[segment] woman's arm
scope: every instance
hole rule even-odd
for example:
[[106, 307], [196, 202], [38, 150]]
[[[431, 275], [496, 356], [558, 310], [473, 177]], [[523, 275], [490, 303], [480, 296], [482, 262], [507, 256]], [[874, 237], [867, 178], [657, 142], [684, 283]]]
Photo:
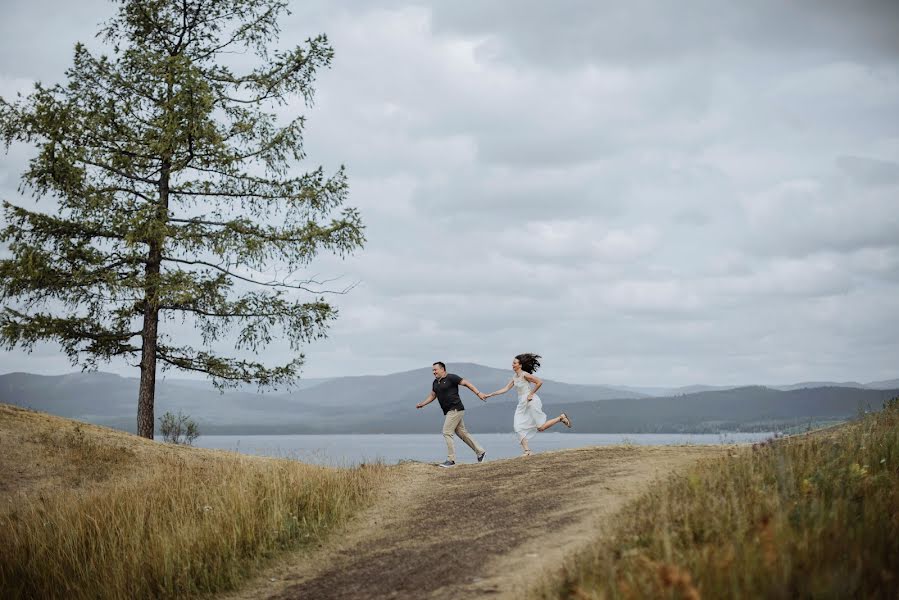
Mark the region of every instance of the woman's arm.
[[534, 375], [528, 373], [524, 373], [523, 375], [525, 379], [531, 383], [535, 384], [535, 387], [527, 397], [528, 400], [532, 400], [537, 391], [542, 385], [542, 380]]
[[506, 393], [512, 388], [514, 383], [511, 379], [508, 384], [503, 388], [494, 392], [487, 394], [484, 398], [488, 398]]

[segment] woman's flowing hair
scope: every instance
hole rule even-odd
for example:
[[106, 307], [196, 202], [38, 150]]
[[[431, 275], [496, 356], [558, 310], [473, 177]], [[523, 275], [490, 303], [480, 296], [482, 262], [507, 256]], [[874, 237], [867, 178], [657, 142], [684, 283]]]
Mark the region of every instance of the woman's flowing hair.
[[533, 353], [523, 353], [525, 354], [520, 354], [515, 357], [519, 362], [523, 370], [531, 374], [535, 373], [541, 366], [540, 360], [541, 356]]

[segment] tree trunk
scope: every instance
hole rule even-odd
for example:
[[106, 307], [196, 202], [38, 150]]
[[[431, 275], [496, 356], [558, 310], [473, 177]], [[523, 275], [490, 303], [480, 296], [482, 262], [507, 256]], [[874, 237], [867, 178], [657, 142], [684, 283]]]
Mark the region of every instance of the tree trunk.
[[142, 353], [140, 365], [141, 372], [138, 399], [137, 428], [138, 435], [150, 439], [154, 439], [154, 426], [155, 422], [154, 409], [156, 369], [156, 351], [158, 324], [158, 310], [148, 299], [145, 303], [144, 322], [142, 333]]
[[[149, 251], [145, 274], [144, 319], [142, 333], [142, 353], [140, 366], [141, 372], [138, 400], [137, 429], [138, 435], [150, 439], [154, 438], [155, 417], [154, 412], [159, 312], [159, 275], [161, 271], [162, 251], [164, 239], [149, 239]], [[163, 222], [168, 220], [169, 181], [171, 164], [167, 156], [162, 162], [159, 186], [160, 200], [156, 217]]]

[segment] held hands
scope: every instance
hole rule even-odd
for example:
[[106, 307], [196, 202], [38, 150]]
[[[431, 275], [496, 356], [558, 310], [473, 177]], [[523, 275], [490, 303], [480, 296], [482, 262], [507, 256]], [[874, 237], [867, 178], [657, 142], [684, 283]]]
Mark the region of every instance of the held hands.
[[487, 398], [491, 397], [491, 394], [487, 394], [481, 393], [480, 392], [476, 395], [483, 401], [486, 402]]
[[532, 393], [527, 396], [527, 402], [531, 402], [533, 400], [534, 396], [534, 394]]

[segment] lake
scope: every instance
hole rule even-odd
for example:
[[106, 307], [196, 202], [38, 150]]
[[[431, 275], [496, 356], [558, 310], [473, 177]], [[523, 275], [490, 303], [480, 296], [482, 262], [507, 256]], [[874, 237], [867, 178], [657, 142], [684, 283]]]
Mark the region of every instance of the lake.
[[[193, 445], [204, 448], [230, 450], [246, 454], [290, 458], [309, 463], [337, 466], [351, 466], [366, 462], [382, 461], [390, 465], [405, 460], [429, 462], [442, 462], [446, 457], [446, 448], [441, 433], [429, 434], [352, 434], [330, 435], [208, 435], [199, 437]], [[644, 445], [708, 445], [756, 442], [772, 437], [774, 433], [670, 434], [591, 434], [546, 432], [531, 440], [530, 447], [534, 453], [552, 450], [592, 446], [629, 444]], [[516, 457], [521, 451], [515, 433], [474, 434], [474, 438], [487, 450], [487, 460]], [[456, 437], [457, 463], [476, 463], [472, 451]]]

